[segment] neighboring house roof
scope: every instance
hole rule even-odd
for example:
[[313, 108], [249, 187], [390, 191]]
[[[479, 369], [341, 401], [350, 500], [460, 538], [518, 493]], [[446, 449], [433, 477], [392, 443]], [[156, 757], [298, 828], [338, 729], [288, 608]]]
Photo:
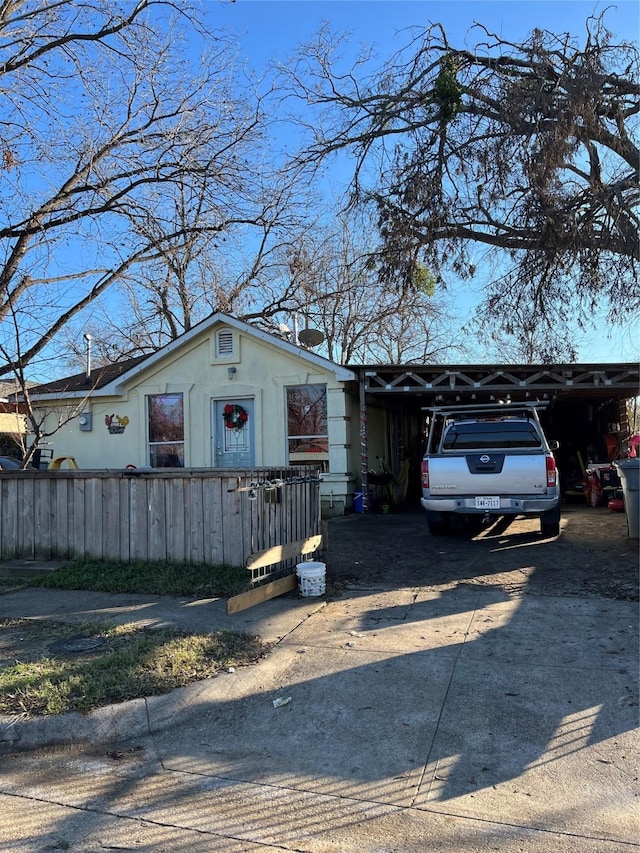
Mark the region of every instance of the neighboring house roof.
[[333, 372], [339, 381], [351, 381], [356, 379], [356, 373], [306, 349], [221, 312], [216, 312], [173, 341], [152, 354], [97, 368], [88, 375], [84, 372], [52, 382], [38, 385], [30, 389], [31, 399], [49, 399], [62, 397], [75, 398], [82, 397], [91, 393], [92, 396], [107, 396], [121, 394], [123, 383], [135, 378], [138, 374], [174, 353], [198, 336], [217, 325], [224, 325], [276, 347], [290, 354], [304, 359], [321, 369]]
[[[19, 383], [14, 379], [12, 380], [0, 380], [0, 401], [6, 401], [14, 396], [20, 389]], [[31, 387], [37, 383], [32, 382], [28, 382], [26, 387]]]
[[89, 374], [85, 371], [47, 383], [43, 383], [30, 388], [30, 396], [39, 397], [45, 394], [54, 394], [58, 396], [67, 392], [78, 392], [84, 394], [96, 389], [100, 389], [118, 379], [144, 361], [150, 358], [150, 355], [144, 355], [135, 358], [94, 368]]

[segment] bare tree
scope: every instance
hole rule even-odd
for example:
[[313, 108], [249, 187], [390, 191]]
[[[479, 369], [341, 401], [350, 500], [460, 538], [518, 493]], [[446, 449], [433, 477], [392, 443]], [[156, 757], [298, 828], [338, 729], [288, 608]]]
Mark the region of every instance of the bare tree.
[[494, 299], [490, 299], [479, 308], [463, 330], [463, 334], [475, 337], [479, 348], [484, 348], [488, 361], [502, 363], [549, 364], [574, 361], [578, 356], [573, 341], [573, 330], [569, 322], [579, 315], [579, 308], [566, 303], [562, 312], [555, 312], [551, 323], [551, 316], [542, 317], [535, 306], [525, 300], [515, 300], [503, 311]]
[[338, 40], [325, 30], [314, 46], [305, 46], [288, 77], [288, 85], [304, 102], [305, 121], [314, 136], [305, 153], [305, 162], [318, 165], [337, 152], [346, 151], [355, 158], [351, 202], [369, 205], [375, 209], [382, 241], [377, 265], [384, 280], [410, 286], [417, 262], [424, 262], [437, 276], [472, 279], [487, 259], [499, 259], [499, 271], [488, 292], [489, 314], [499, 323], [523, 302], [553, 332], [555, 323], [571, 320], [586, 323], [595, 305], [606, 305], [615, 321], [640, 307], [638, 276], [640, 259], [637, 119], [640, 107], [637, 47], [625, 43], [615, 44], [601, 17], [588, 19], [583, 45], [569, 35], [535, 30], [525, 42], [513, 43], [476, 25], [477, 43], [474, 49], [453, 47], [439, 24], [418, 32], [410, 47], [391, 58], [378, 74], [367, 75], [367, 56], [346, 72], [337, 63]]
[[317, 223], [313, 230], [301, 236], [287, 258], [288, 302], [281, 310], [298, 315], [300, 323], [323, 332], [324, 340], [321, 350], [336, 363], [384, 363], [404, 361], [431, 362], [450, 356], [461, 349], [451, 330], [446, 298], [436, 292], [435, 282], [426, 268], [416, 268], [413, 288], [393, 289], [380, 279], [371, 265], [371, 224], [364, 218], [342, 216], [332, 227]]
[[[178, 337], [214, 311], [219, 310], [241, 317], [268, 317], [280, 311], [289, 298], [280, 287], [282, 251], [296, 240], [309, 207], [304, 187], [294, 175], [278, 174], [273, 164], [261, 158], [259, 140], [255, 138], [252, 151], [247, 143], [247, 159], [253, 166], [238, 175], [223, 208], [217, 210], [206, 198], [214, 193], [220, 202], [220, 188], [205, 176], [197, 190], [176, 184], [173, 205], [174, 231], [191, 232], [189, 240], [162, 240], [163, 224], [151, 219], [133, 226], [143, 231], [145, 239], [159, 244], [156, 257], [119, 282], [113, 292], [76, 318], [60, 336], [61, 347], [71, 365], [84, 359], [83, 331], [91, 332], [97, 363], [102, 364], [152, 352]], [[214, 220], [209, 229], [202, 228], [207, 219]]]
[[[129, 282], [142, 270], [160, 262], [189, 263], [204, 234], [217, 234], [251, 214], [245, 203], [257, 169], [245, 161], [247, 146], [256, 142], [262, 122], [262, 103], [256, 95], [240, 98], [232, 46], [226, 39], [206, 32], [190, 6], [157, 0], [139, 0], [124, 7], [114, 0], [95, 5], [74, 0], [7, 0], [0, 4], [0, 219], [0, 332], [6, 360], [0, 367], [0, 375], [22, 370], [42, 353], [67, 322], [117, 284]], [[195, 62], [189, 59], [186, 40], [199, 38], [204, 54]], [[176, 217], [175, 204], [198, 204], [197, 216]], [[22, 346], [17, 353], [12, 318], [16, 318]], [[189, 323], [190, 304], [183, 305], [182, 323]], [[164, 319], [168, 324], [174, 315], [165, 309]]]

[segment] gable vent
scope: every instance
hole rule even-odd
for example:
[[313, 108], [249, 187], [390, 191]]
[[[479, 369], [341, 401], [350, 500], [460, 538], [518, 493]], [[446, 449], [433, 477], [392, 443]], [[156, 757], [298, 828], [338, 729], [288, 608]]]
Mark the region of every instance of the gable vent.
[[233, 331], [226, 329], [218, 332], [217, 337], [217, 356], [229, 356], [234, 354], [233, 339]]

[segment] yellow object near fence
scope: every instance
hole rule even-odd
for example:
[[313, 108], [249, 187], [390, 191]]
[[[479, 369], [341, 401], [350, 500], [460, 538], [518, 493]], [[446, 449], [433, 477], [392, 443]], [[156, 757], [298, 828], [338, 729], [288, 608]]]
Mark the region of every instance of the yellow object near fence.
[[50, 462], [48, 468], [55, 470], [60, 469], [65, 461], [69, 469], [78, 469], [79, 467], [74, 457], [68, 456], [62, 456], [54, 459]]

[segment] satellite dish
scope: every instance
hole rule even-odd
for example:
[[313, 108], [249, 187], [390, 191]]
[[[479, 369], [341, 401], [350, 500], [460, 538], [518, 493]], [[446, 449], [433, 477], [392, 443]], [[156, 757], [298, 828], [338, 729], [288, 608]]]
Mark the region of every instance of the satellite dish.
[[306, 329], [301, 330], [298, 337], [301, 344], [308, 347], [313, 347], [318, 345], [324, 341], [324, 337], [323, 333], [315, 329], [306, 328]]

